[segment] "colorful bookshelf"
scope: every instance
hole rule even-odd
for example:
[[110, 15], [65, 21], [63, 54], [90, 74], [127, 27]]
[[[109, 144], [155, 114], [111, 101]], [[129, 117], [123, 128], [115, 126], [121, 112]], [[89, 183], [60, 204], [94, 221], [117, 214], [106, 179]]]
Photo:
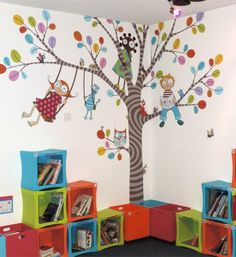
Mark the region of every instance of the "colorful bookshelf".
[[[68, 251], [69, 257], [75, 257], [80, 255], [97, 251], [97, 219], [85, 219], [87, 220], [82, 220], [68, 224]], [[83, 249], [75, 249], [72, 245], [77, 245], [78, 247], [78, 244], [83, 245], [87, 242], [84, 242], [87, 238], [87, 231], [89, 231], [88, 233], [91, 233], [91, 236], [92, 240], [90, 246], [83, 247], [85, 248]], [[82, 230], [83, 234], [79, 234], [77, 230]], [[86, 236], [85, 240], [84, 239], [84, 235]]]
[[24, 224], [20, 223], [17, 224], [14, 224], [0, 227], [0, 235], [1, 233], [0, 241], [0, 253], [4, 255], [4, 251], [6, 255], [8, 257], [31, 257], [33, 256], [38, 257], [39, 253], [38, 236], [38, 231]]
[[176, 241], [176, 245], [184, 247], [189, 248], [198, 252], [202, 252], [202, 213], [196, 210], [191, 209], [186, 211], [176, 213], [176, 222], [177, 226]]
[[68, 256], [67, 251], [67, 226], [63, 224], [63, 225], [50, 226], [48, 227], [42, 228], [38, 230], [39, 238], [39, 247], [44, 246], [49, 246], [54, 248], [54, 252], [55, 252], [59, 253], [61, 257], [66, 257]]
[[[67, 212], [68, 222], [72, 222], [77, 221], [82, 219], [95, 218], [97, 214], [96, 202], [96, 198], [97, 184], [92, 182], [86, 181], [81, 180], [76, 182], [68, 183], [67, 188]], [[82, 195], [86, 195], [91, 196], [92, 202], [91, 200], [89, 211], [88, 213], [81, 216], [76, 216], [76, 215], [72, 213], [73, 206], [77, 199]]]
[[226, 182], [218, 180], [216, 181], [202, 183], [203, 203], [203, 219], [212, 220], [218, 221], [231, 224], [232, 222], [232, 192], [231, 183]]
[[[98, 226], [97, 237], [97, 248], [99, 251], [107, 248], [124, 244], [123, 229], [123, 224], [124, 216], [123, 212], [117, 211], [109, 208], [99, 211], [98, 210], [97, 217]], [[106, 226], [107, 222], [111, 222], [111, 224], [113, 223], [114, 225], [118, 224], [119, 234], [117, 240], [114, 240], [114, 242], [108, 240], [106, 243], [103, 239], [104, 237], [104, 229], [102, 229]], [[113, 230], [111, 232], [114, 234]]]
[[232, 226], [232, 257], [236, 257], [236, 227], [234, 226]]
[[176, 239], [176, 213], [182, 211], [188, 210], [191, 208], [187, 207], [173, 204], [165, 204], [167, 205], [163, 205], [155, 207], [150, 209], [151, 214], [152, 224], [150, 232], [150, 235], [157, 238], [171, 242], [174, 242]]
[[[232, 255], [232, 232], [231, 225], [213, 221], [209, 220], [203, 220], [203, 253], [205, 254], [214, 255], [220, 257], [231, 257]], [[223, 244], [223, 238], [227, 238], [227, 240], [225, 246], [221, 245], [222, 242]], [[215, 251], [218, 246], [219, 252], [215, 252]], [[224, 252], [224, 249], [226, 249], [226, 252]]]
[[[66, 150], [47, 149], [49, 150], [37, 151], [22, 151], [20, 152], [22, 168], [22, 174], [21, 187], [26, 189], [35, 191], [53, 188], [66, 187], [67, 182], [66, 177]], [[59, 165], [61, 166], [58, 170], [58, 175], [55, 183], [50, 184], [50, 174], [53, 170], [52, 168], [48, 170], [45, 174], [44, 181], [48, 178], [49, 184], [39, 184], [39, 172], [40, 168], [44, 165], [52, 162], [52, 160], [59, 160], [61, 164]]]
[[[39, 228], [46, 227], [52, 225], [63, 224], [67, 223], [66, 206], [66, 188], [60, 188], [43, 191], [33, 191], [22, 188], [23, 210], [23, 223], [37, 229]], [[59, 194], [63, 196], [63, 202], [59, 217], [57, 221], [51, 221], [47, 222], [47, 221], [41, 219], [40, 217], [42, 217], [50, 202], [52, 193], [56, 194], [55, 193]]]
[[134, 204], [125, 204], [123, 205], [119, 205], [110, 207], [111, 209], [120, 211], [124, 213], [124, 239], [125, 241], [129, 241], [146, 237], [148, 237], [150, 233], [149, 232], [149, 210], [146, 208], [142, 206]]

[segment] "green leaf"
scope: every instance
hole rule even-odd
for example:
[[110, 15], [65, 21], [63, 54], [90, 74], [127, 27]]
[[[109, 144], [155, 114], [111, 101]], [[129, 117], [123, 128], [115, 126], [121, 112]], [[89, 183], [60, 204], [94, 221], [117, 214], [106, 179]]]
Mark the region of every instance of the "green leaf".
[[143, 27], [139, 26], [138, 29], [139, 32], [143, 33], [144, 32]]
[[163, 33], [161, 40], [164, 41], [167, 39], [167, 33]]
[[97, 23], [98, 25], [97, 21], [93, 21], [92, 23], [92, 27], [97, 27]]
[[203, 33], [205, 30], [205, 25], [203, 24], [199, 24], [197, 27], [199, 32]]
[[160, 70], [156, 72], [156, 78], [160, 79], [161, 78], [163, 77], [163, 72], [164, 71]]
[[119, 106], [121, 102], [121, 100], [119, 99], [116, 100], [116, 105]]
[[188, 98], [188, 103], [190, 104], [194, 102], [194, 96], [192, 95], [191, 94]]
[[18, 63], [21, 61], [21, 56], [18, 52], [17, 50], [13, 49], [11, 52], [11, 58], [13, 62]]
[[109, 137], [111, 132], [110, 128], [109, 130], [108, 128], [105, 133], [107, 138], [108, 137]]
[[215, 78], [219, 77], [220, 75], [220, 70], [215, 70], [212, 72], [212, 76]]
[[29, 24], [33, 27], [37, 26], [36, 25], [36, 21], [34, 17], [30, 16], [28, 19]]

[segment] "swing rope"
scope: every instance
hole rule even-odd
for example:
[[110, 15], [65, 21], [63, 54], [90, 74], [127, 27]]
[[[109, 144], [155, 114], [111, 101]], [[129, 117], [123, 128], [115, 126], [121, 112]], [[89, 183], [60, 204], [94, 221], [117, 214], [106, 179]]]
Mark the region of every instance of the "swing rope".
[[56, 78], [55, 77], [54, 85], [58, 79], [62, 69], [63, 64], [61, 63], [59, 71]]
[[85, 99], [86, 99], [85, 92], [85, 69], [83, 72], [83, 92], [84, 104], [84, 106], [86, 102]]

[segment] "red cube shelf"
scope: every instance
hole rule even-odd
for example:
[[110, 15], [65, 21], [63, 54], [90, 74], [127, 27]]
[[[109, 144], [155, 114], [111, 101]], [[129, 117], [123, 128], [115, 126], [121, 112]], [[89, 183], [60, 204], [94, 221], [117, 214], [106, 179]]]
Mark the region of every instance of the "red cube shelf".
[[54, 252], [59, 252], [61, 257], [66, 257], [68, 256], [67, 249], [67, 226], [63, 224], [62, 225], [58, 225], [54, 226], [46, 227], [38, 230], [39, 238], [39, 247], [47, 245], [46, 246], [54, 247]]
[[19, 224], [16, 224], [5, 226], [0, 227], [0, 234], [5, 237], [6, 241], [6, 256], [9, 257], [37, 257], [39, 256], [38, 231], [28, 226], [21, 223], [17, 223]]
[[[220, 257], [231, 257], [232, 255], [232, 232], [231, 225], [223, 223], [208, 220], [204, 220], [203, 223], [203, 253]], [[214, 253], [214, 248], [216, 248], [218, 244], [219, 247], [221, 240], [225, 237], [227, 237], [227, 245], [228, 243], [227, 250], [227, 254], [218, 253]]]
[[150, 235], [157, 238], [171, 242], [174, 242], [176, 239], [176, 213], [183, 211], [188, 210], [191, 208], [178, 205], [170, 204], [165, 204], [167, 205], [163, 205], [155, 207], [150, 209]]
[[[86, 181], [80, 180], [82, 181], [71, 182], [73, 183], [68, 183], [67, 188], [67, 212], [68, 222], [72, 222], [82, 220], [82, 219], [95, 218], [97, 214], [96, 202], [96, 198], [97, 184], [92, 182]], [[92, 201], [90, 209], [89, 214], [81, 216], [75, 216], [72, 214], [72, 210], [73, 204], [79, 196], [83, 195], [83, 194], [87, 195], [92, 196]]]
[[142, 206], [140, 206], [133, 204], [125, 204], [123, 205], [113, 206], [109, 208], [120, 211], [124, 213], [124, 239], [125, 241], [129, 241], [149, 236], [149, 209]]

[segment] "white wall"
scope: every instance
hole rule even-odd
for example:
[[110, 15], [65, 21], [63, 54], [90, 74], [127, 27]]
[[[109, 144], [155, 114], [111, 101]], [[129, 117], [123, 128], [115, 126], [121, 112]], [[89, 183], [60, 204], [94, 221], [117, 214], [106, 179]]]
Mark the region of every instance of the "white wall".
[[[201, 111], [197, 114], [194, 114], [192, 108], [184, 107], [180, 109], [185, 123], [181, 128], [175, 121], [172, 113], [168, 113], [168, 120], [164, 128], [159, 128], [159, 118], [152, 122], [152, 131], [153, 139], [150, 148], [155, 149], [152, 153], [152, 197], [154, 198], [173, 203], [183, 204], [199, 210], [202, 210], [202, 200], [201, 183], [214, 180], [223, 180], [231, 182], [232, 173], [231, 156], [231, 149], [236, 148], [236, 139], [235, 135], [236, 127], [236, 89], [235, 85], [236, 55], [236, 36], [235, 32], [236, 18], [235, 14], [236, 10], [236, 5], [207, 12], [203, 21], [206, 26], [206, 30], [204, 34], [199, 33], [195, 36], [188, 30], [180, 36], [182, 44], [188, 43], [188, 45], [196, 50], [196, 55], [194, 59], [189, 59], [184, 66], [173, 64], [171, 55], [166, 54], [161, 63], [160, 66], [165, 74], [170, 73], [176, 78], [176, 83], [173, 89], [176, 94], [179, 88], [185, 89], [190, 85], [192, 78], [190, 71], [191, 66], [197, 66], [200, 61], [204, 61], [208, 63], [209, 58], [214, 57], [219, 53], [224, 54], [224, 62], [218, 67], [221, 72], [221, 76], [215, 80], [215, 85], [224, 87], [224, 93], [219, 96], [214, 95], [209, 99], [206, 95], [206, 91], [203, 97], [207, 102], [207, 108]], [[211, 138], [207, 138], [207, 129], [213, 128], [215, 132], [215, 136]], [[178, 23], [177, 28], [183, 27], [185, 22], [185, 17], [177, 20]], [[171, 26], [171, 21], [169, 21], [167, 26]], [[158, 95], [155, 101], [159, 101]]]

